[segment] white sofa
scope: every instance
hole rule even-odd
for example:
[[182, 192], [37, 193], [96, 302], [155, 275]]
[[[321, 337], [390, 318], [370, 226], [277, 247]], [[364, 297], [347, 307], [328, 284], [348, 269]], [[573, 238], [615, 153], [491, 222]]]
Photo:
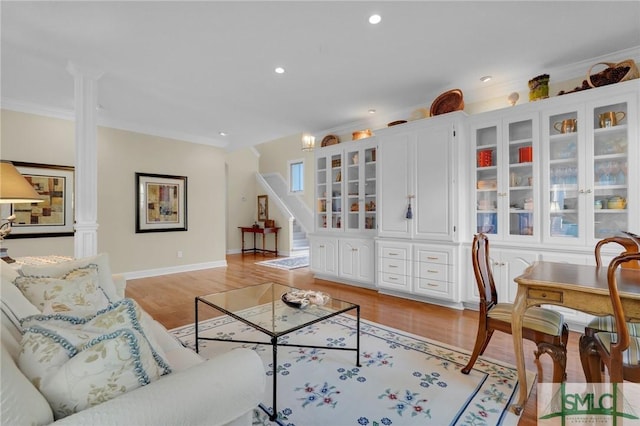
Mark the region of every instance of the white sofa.
[[[4, 425], [125, 425], [130, 426], [157, 425], [251, 425], [253, 411], [262, 399], [265, 386], [265, 373], [262, 362], [254, 351], [246, 349], [235, 350], [210, 360], [205, 360], [189, 349], [184, 347], [158, 322], [150, 319], [152, 335], [164, 354], [172, 372], [146, 385], [130, 391], [122, 395], [55, 421], [53, 411], [43, 395], [20, 370], [18, 360], [21, 349], [22, 329], [19, 324], [21, 318], [41, 313], [13, 283], [18, 274], [11, 266], [0, 261], [2, 272], [2, 328], [0, 336], [2, 341], [1, 368], [1, 413], [0, 422]], [[112, 276], [108, 268], [108, 256], [100, 255], [94, 258], [73, 261], [98, 264], [101, 284], [105, 280], [110, 280], [116, 297], [123, 298], [126, 282], [123, 277]], [[60, 265], [29, 268], [29, 272], [44, 275], [54, 272]]]

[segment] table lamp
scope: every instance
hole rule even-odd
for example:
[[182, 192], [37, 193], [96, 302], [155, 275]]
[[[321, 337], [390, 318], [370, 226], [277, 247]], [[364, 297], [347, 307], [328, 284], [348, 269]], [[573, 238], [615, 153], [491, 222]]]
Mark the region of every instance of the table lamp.
[[[20, 173], [10, 161], [0, 160], [0, 204], [27, 203], [37, 203], [43, 201], [31, 184]], [[0, 227], [0, 245], [6, 236], [11, 232], [11, 225], [16, 218], [13, 214], [7, 218], [2, 220]], [[0, 247], [0, 258], [9, 264], [15, 261], [8, 256], [6, 248]]]

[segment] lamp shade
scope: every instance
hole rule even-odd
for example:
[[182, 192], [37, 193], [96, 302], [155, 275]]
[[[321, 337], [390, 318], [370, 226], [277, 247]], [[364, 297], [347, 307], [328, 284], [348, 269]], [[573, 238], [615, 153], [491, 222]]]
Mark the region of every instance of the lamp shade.
[[20, 173], [11, 162], [4, 160], [0, 160], [0, 203], [25, 203], [42, 202], [42, 199], [33, 187]]
[[315, 141], [315, 137], [311, 135], [305, 134], [302, 138], [302, 150], [305, 151], [312, 151], [314, 148]]

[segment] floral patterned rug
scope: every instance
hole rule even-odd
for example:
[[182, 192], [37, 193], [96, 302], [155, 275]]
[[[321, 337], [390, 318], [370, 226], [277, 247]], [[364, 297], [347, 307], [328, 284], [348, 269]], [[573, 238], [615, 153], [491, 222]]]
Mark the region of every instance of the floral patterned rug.
[[[278, 351], [278, 377], [277, 424], [305, 426], [348, 425], [374, 426], [447, 425], [500, 425], [517, 424], [518, 418], [508, 408], [517, 395], [517, 374], [514, 366], [481, 357], [469, 375], [461, 374], [460, 369], [466, 364], [469, 355], [467, 351], [361, 319], [360, 362], [362, 367], [356, 367], [354, 351], [289, 347], [280, 347]], [[333, 347], [355, 347], [356, 322], [353, 316], [341, 315], [312, 325], [281, 338], [282, 342]], [[237, 347], [253, 348], [263, 359], [267, 376], [264, 401], [254, 412], [253, 425], [273, 425], [265, 411], [272, 412], [272, 353], [271, 346], [200, 340], [200, 354], [207, 359]], [[224, 315], [220, 318], [200, 322], [199, 332], [211, 337], [234, 338], [267, 342], [268, 338], [263, 334]], [[188, 347], [194, 348], [194, 326], [188, 325], [171, 331]], [[261, 314], [270, 319], [270, 305], [253, 309], [258, 321]], [[287, 315], [295, 315], [295, 310], [283, 306], [280, 320], [286, 320]], [[528, 383], [532, 386], [535, 375], [529, 372]]]
[[309, 255], [305, 256], [296, 256], [276, 259], [272, 260], [257, 262], [255, 263], [257, 264], [269, 267], [288, 270], [306, 267], [309, 266]]

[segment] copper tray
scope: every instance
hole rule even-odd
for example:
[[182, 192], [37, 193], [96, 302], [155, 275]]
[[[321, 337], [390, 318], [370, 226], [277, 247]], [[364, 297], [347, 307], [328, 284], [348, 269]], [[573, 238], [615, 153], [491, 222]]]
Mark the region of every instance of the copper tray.
[[444, 114], [456, 111], [463, 110], [464, 108], [463, 94], [461, 90], [457, 89], [453, 89], [446, 92], [437, 97], [433, 102], [430, 109], [430, 115], [433, 116]]

